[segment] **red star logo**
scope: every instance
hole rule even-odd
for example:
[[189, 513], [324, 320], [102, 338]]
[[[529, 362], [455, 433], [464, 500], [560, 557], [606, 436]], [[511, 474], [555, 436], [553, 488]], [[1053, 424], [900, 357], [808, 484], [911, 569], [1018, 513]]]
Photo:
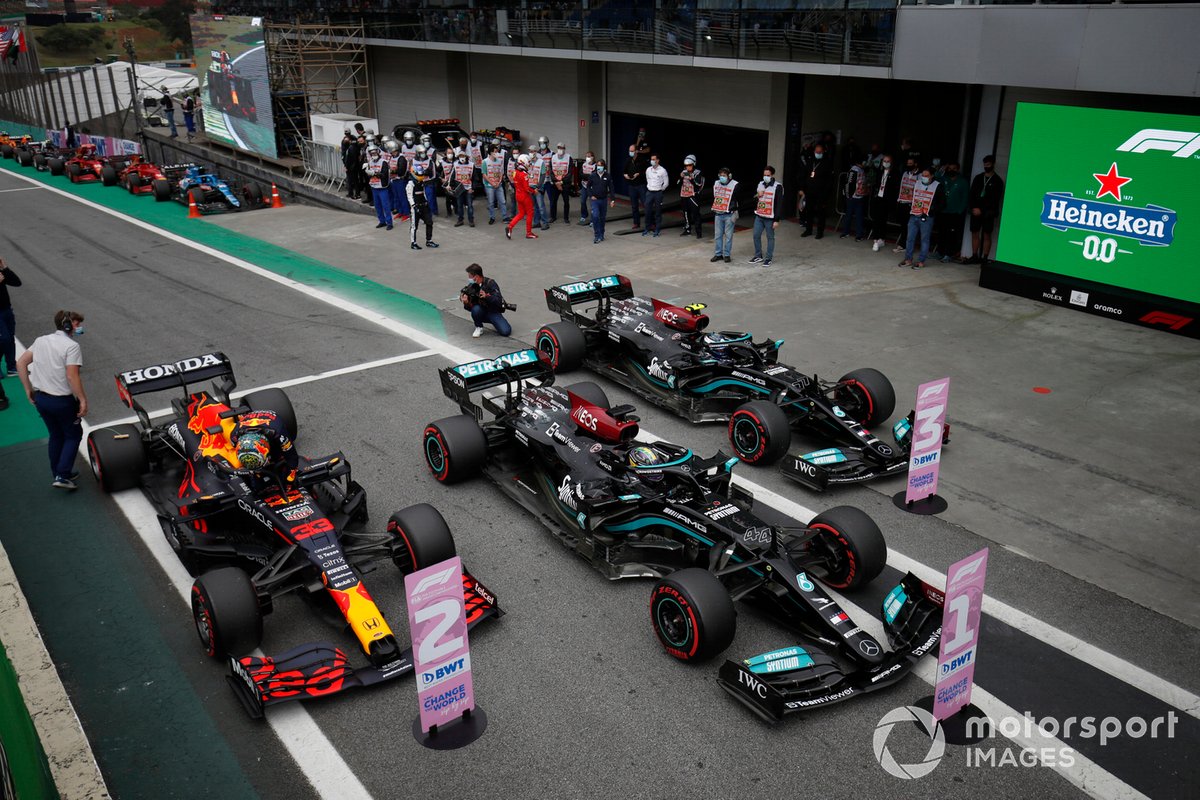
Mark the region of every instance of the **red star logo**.
[[1111, 195], [1118, 202], [1122, 201], [1121, 192], [1121, 187], [1131, 181], [1131, 178], [1122, 177], [1119, 175], [1117, 166], [1114, 161], [1107, 173], [1098, 173], [1093, 176], [1099, 181], [1101, 188], [1096, 197], [1097, 201], [1107, 195]]

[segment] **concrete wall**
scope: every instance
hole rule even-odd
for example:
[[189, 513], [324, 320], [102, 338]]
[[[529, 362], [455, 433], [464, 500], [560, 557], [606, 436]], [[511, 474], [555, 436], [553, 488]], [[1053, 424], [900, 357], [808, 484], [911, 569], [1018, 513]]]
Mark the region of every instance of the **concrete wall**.
[[892, 76], [903, 79], [1200, 97], [1200, 4], [1154, 5], [1138, 3], [1129, 5], [1075, 6], [1041, 5], [1019, 6], [899, 6]]

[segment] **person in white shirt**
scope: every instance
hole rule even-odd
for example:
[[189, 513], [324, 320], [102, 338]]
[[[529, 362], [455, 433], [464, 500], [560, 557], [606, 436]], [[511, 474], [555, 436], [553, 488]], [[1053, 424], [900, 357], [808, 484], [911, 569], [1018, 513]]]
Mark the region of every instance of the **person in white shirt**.
[[647, 197], [646, 201], [647, 217], [646, 226], [641, 235], [645, 236], [653, 230], [653, 237], [659, 237], [661, 229], [663, 193], [669, 183], [669, 177], [665, 168], [661, 166], [658, 154], [651, 154], [650, 168], [646, 169], [646, 179]]
[[83, 314], [60, 309], [54, 317], [55, 332], [37, 338], [17, 361], [18, 374], [30, 402], [35, 405], [47, 428], [49, 436], [48, 451], [53, 478], [52, 487], [71, 490], [76, 489], [74, 462], [82, 437], [82, 418], [87, 415], [88, 405], [80, 373], [83, 361], [81, 348], [75, 338], [83, 334]]

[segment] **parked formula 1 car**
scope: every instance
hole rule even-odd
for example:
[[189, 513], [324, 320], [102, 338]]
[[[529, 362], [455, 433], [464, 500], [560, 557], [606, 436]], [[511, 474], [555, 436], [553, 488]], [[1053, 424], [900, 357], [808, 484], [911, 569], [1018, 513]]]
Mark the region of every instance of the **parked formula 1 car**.
[[206, 214], [269, 207], [269, 200], [265, 199], [262, 188], [257, 183], [247, 182], [238, 187], [217, 175], [195, 164], [181, 164], [160, 167], [164, 177], [153, 182], [152, 188], [156, 201], [162, 202], [172, 200], [188, 205], [194, 201], [200, 213]]
[[[429, 504], [412, 506], [392, 514], [385, 533], [363, 532], [367, 516], [365, 490], [351, 479], [351, 467], [341, 452], [315, 459], [300, 457], [294, 470], [248, 469], [231, 441], [240, 417], [252, 411], [270, 412], [294, 441], [297, 425], [291, 402], [279, 388], [247, 393], [239, 407], [229, 399], [235, 384], [231, 363], [221, 352], [130, 370], [116, 375], [119, 396], [137, 415], [139, 423], [92, 429], [87, 440], [92, 469], [102, 488], [109, 492], [142, 486], [157, 511], [166, 539], [195, 578], [191, 593], [192, 611], [200, 642], [209, 656], [229, 660], [231, 685], [251, 716], [262, 716], [264, 707], [289, 700], [310, 698], [377, 683], [406, 674], [414, 669], [411, 649], [402, 650], [361, 578], [381, 560], [390, 560], [405, 574], [455, 556], [455, 541], [440, 514]], [[370, 665], [353, 667], [347, 651], [328, 643], [307, 644], [271, 658], [247, 656], [261, 642], [263, 618], [284, 595], [295, 592], [321, 602], [348, 625]], [[469, 625], [501, 614], [493, 594], [464, 571], [464, 593]], [[142, 394], [171, 389], [181, 390], [167, 418], [154, 422], [136, 398]], [[212, 379], [212, 391], [190, 391], [189, 386]]]
[[24, 146], [29, 142], [31, 137], [25, 135], [14, 137], [10, 135], [7, 131], [0, 131], [0, 157], [7, 159], [16, 159], [18, 150]]
[[731, 483], [731, 471], [738, 460], [719, 453], [707, 460], [676, 444], [641, 441], [633, 406], [611, 406], [602, 389], [592, 382], [557, 388], [549, 365], [532, 349], [439, 370], [442, 388], [464, 413], [427, 424], [422, 439], [427, 465], [439, 481], [454, 482], [483, 473], [607, 578], [657, 577], [651, 596], [651, 622], [666, 652], [682, 661], [699, 661], [717, 656], [731, 644], [737, 627], [733, 600], [753, 602], [787, 627], [806, 636], [809, 644], [724, 664], [721, 685], [765, 719], [776, 722], [791, 711], [822, 706], [895, 683], [940, 640], [942, 595], [910, 574], [890, 593], [882, 615], [892, 649], [887, 649], [850, 619], [816, 581], [841, 589], [854, 589], [874, 579], [884, 568], [887, 550], [880, 530], [865, 513], [847, 506], [828, 509], [806, 526], [771, 525], [756, 513], [753, 497]]
[[[782, 473], [818, 491], [832, 484], [859, 482], [906, 470], [911, 440], [911, 418], [893, 425], [894, 446], [875, 437], [869, 429], [887, 420], [895, 408], [895, 393], [889, 380], [876, 369], [852, 370], [833, 383], [777, 362], [782, 340], [753, 341], [750, 333], [730, 331], [707, 332], [709, 321], [702, 304], [679, 307], [653, 298], [635, 296], [627, 276], [614, 275], [552, 287], [545, 291], [549, 309], [559, 314], [562, 321], [544, 326], [537, 332], [536, 345], [559, 373], [584, 365], [614, 380], [652, 402], [694, 422], [728, 422], [730, 443], [741, 460], [753, 464], [780, 463]], [[786, 458], [793, 429], [838, 446]], [[595, 307], [583, 313], [577, 307], [591, 302]]]
[[62, 155], [49, 159], [48, 168], [52, 175], [66, 175], [72, 183], [102, 182], [106, 186], [116, 185], [118, 172], [124, 168], [128, 160], [126, 156], [103, 157], [98, 155], [96, 146], [92, 144], [83, 144], [74, 153], [66, 157]]
[[129, 157], [127, 165], [116, 174], [116, 184], [124, 188], [132, 194], [139, 195], [153, 194], [155, 181], [167, 180], [161, 169], [156, 165], [143, 160], [141, 156], [134, 155]]
[[39, 141], [30, 140], [17, 149], [15, 156], [19, 164], [23, 167], [33, 167], [39, 171], [49, 171], [49, 159], [60, 155], [60, 150], [56, 148], [51, 140]]

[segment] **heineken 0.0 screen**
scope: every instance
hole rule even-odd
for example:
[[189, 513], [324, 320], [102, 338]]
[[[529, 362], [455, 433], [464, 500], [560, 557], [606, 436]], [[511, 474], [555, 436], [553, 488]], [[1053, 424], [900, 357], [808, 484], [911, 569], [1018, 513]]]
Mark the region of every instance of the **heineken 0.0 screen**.
[[1018, 103], [997, 252], [1000, 262], [1200, 304], [1200, 130], [1200, 117]]

